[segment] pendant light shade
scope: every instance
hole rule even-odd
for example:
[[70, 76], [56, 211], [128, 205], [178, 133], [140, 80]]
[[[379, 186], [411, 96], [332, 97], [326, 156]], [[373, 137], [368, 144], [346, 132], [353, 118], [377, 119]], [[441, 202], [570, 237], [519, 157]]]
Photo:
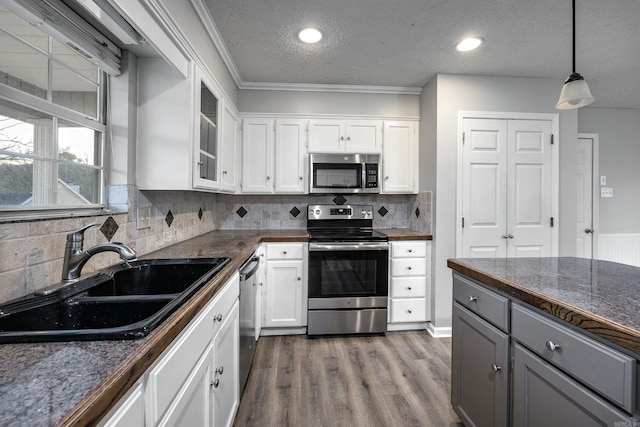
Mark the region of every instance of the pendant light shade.
[[575, 0], [572, 0], [572, 29], [573, 33], [572, 46], [572, 73], [567, 79], [563, 85], [559, 99], [556, 105], [557, 109], [563, 110], [580, 108], [589, 105], [594, 102], [594, 98], [591, 93], [587, 84], [582, 75], [581, 75], [575, 71], [575, 4]]

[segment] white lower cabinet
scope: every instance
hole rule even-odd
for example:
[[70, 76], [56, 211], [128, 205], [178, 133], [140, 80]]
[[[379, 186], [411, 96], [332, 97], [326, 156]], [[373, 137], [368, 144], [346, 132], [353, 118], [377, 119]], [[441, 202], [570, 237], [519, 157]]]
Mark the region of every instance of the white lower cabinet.
[[429, 320], [428, 303], [428, 297], [430, 290], [430, 255], [431, 241], [391, 241], [390, 246], [389, 308], [388, 325], [389, 330], [409, 329], [415, 328], [424, 329], [425, 322]]
[[264, 302], [264, 316], [262, 320], [262, 335], [268, 335], [274, 333], [304, 333], [303, 329], [307, 324], [307, 294], [306, 263], [307, 250], [305, 243], [266, 243], [265, 247], [266, 257], [266, 277], [263, 296]]
[[237, 272], [177, 337], [134, 386], [102, 421], [100, 425], [109, 426], [200, 426], [227, 427], [232, 425], [239, 401], [239, 370], [238, 363], [239, 341], [239, 319], [238, 315], [239, 277]]

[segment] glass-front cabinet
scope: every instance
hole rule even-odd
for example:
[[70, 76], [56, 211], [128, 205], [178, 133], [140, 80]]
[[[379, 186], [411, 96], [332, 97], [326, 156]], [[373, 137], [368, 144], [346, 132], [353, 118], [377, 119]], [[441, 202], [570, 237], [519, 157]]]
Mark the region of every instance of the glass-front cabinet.
[[214, 94], [203, 80], [200, 84], [199, 121], [199, 150], [196, 151], [196, 167], [194, 170], [194, 187], [219, 187], [219, 157], [220, 150], [218, 145], [219, 139], [218, 113], [219, 109], [219, 97]]

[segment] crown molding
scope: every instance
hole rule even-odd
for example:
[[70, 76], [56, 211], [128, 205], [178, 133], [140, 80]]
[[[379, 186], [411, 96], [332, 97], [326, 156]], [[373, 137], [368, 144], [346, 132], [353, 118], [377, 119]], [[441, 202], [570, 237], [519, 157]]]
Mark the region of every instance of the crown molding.
[[422, 87], [407, 87], [385, 86], [349, 85], [316, 84], [292, 83], [273, 83], [251, 82], [242, 82], [238, 88], [242, 90], [262, 90], [285, 91], [323, 92], [361, 93], [380, 94], [420, 95], [422, 91]]
[[210, 13], [203, 0], [190, 0], [197, 13], [208, 34], [222, 58], [226, 66], [235, 82], [237, 87], [241, 87], [243, 83], [242, 78], [237, 67], [226, 46], [216, 26]]

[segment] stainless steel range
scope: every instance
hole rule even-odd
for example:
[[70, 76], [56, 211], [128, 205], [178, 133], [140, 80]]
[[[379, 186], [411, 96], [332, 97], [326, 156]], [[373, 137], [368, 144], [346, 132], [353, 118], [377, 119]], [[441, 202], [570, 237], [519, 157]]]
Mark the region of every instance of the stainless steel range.
[[309, 234], [309, 258], [308, 281], [309, 292], [308, 335], [375, 333], [385, 333], [387, 328], [388, 282], [388, 256], [389, 246], [387, 236], [373, 230], [373, 207], [369, 205], [308, 205], [307, 227]]

